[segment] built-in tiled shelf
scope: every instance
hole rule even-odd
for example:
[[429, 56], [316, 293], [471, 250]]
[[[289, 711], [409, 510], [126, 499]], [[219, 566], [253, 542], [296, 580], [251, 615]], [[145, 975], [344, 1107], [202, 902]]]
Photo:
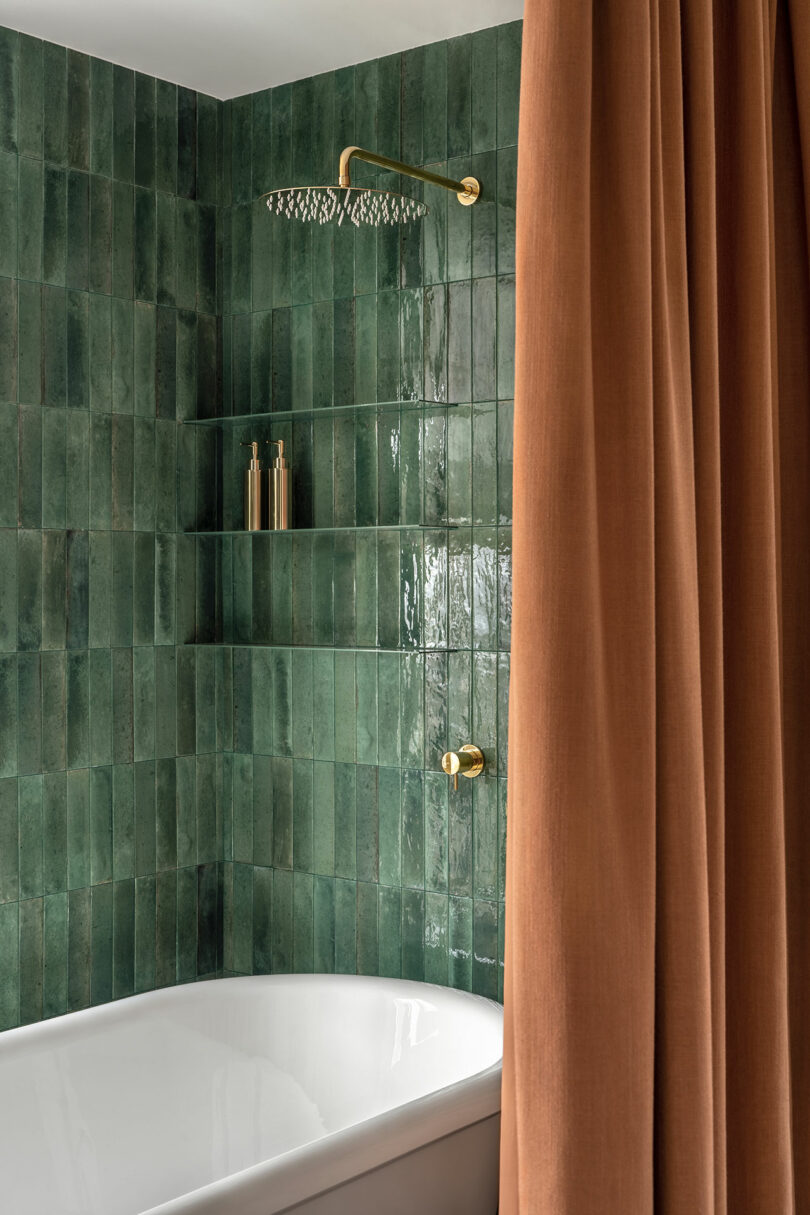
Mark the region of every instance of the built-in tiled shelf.
[[184, 644], [195, 647], [222, 648], [256, 648], [289, 651], [301, 651], [362, 653], [416, 655], [447, 654], [460, 652], [457, 648], [445, 647], [401, 647], [363, 646], [348, 646], [331, 643], [316, 644], [308, 643], [285, 643], [246, 641], [230, 641], [202, 642], [192, 641]]
[[358, 525], [337, 527], [271, 529], [249, 530], [245, 529], [190, 531], [183, 534], [194, 536], [274, 536], [296, 534], [312, 534], [371, 532], [384, 531], [437, 531], [457, 529], [460, 524], [452, 523], [429, 524], [415, 523], [409, 524]]
[[285, 411], [275, 411], [186, 420], [184, 425], [215, 427], [242, 426], [257, 422], [261, 423], [299, 421], [330, 418], [368, 413], [428, 409], [449, 409], [458, 408], [460, 403], [456, 402], [422, 401], [398, 401], [378, 402]]

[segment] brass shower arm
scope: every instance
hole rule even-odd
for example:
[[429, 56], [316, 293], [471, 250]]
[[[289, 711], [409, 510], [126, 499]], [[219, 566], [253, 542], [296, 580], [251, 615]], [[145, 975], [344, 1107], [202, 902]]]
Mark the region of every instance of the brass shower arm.
[[339, 166], [339, 186], [346, 188], [351, 187], [350, 172], [350, 162], [353, 157], [375, 166], [408, 176], [424, 182], [444, 188], [456, 194], [459, 201], [464, 205], [472, 205], [480, 195], [480, 183], [474, 178], [468, 176], [459, 182], [404, 163], [379, 155], [356, 146], [348, 146], [341, 152]]

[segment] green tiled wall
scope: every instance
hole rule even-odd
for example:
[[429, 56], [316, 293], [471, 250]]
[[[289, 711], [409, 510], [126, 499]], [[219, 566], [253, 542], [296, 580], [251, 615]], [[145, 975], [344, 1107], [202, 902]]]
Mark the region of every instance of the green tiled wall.
[[[224, 103], [7, 30], [0, 30], [0, 1028], [203, 974], [316, 969], [412, 976], [500, 994], [509, 633], [515, 185], [520, 29], [518, 22]], [[309, 228], [271, 218], [257, 196], [270, 187], [333, 180], [340, 147], [354, 142], [455, 175], [479, 175], [485, 195], [471, 210], [427, 186], [428, 219], [402, 231]], [[219, 537], [187, 534], [239, 527], [243, 438], [286, 437], [294, 473], [294, 516], [299, 534]], [[219, 429], [181, 423], [226, 415], [420, 398], [452, 406]], [[487, 775], [452, 794], [438, 768], [441, 751], [469, 740], [486, 750]]]
[[221, 102], [36, 39], [0, 29], [0, 1028], [142, 990], [215, 972], [221, 966], [221, 784], [229, 697], [224, 653], [194, 648], [197, 578], [207, 574], [193, 538], [180, 534], [206, 516], [200, 491], [206, 466], [177, 420], [218, 408], [221, 318], [218, 244]]
[[[227, 971], [332, 970], [424, 978], [498, 996], [501, 988], [511, 533], [511, 404], [513, 376], [514, 238], [520, 23], [513, 23], [226, 102], [223, 109], [223, 395], [225, 412], [235, 415], [420, 399], [451, 405], [223, 427], [219, 526], [240, 527], [243, 439], [285, 438], [292, 459], [294, 526], [312, 531], [227, 537], [221, 541], [220, 640], [232, 642], [233, 754], [224, 756], [224, 960]], [[340, 148], [354, 143], [454, 176], [479, 176], [484, 196], [469, 210], [444, 191], [356, 166], [353, 179], [425, 198], [431, 213], [422, 223], [396, 230], [305, 226], [269, 216], [259, 196], [265, 189], [334, 181]], [[439, 763], [442, 751], [472, 740], [486, 751], [487, 773], [453, 793]]]

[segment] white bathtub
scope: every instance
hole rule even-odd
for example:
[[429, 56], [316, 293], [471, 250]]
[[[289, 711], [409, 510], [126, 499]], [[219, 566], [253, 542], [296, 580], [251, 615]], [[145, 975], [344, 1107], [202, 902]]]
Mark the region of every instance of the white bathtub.
[[12, 1215], [219, 1215], [267, 1215], [290, 1210], [307, 1215], [496, 1215], [502, 1026], [501, 1008], [485, 999], [421, 983], [360, 977], [301, 975], [220, 980], [162, 990], [0, 1034], [0, 1171], [3, 1210]]

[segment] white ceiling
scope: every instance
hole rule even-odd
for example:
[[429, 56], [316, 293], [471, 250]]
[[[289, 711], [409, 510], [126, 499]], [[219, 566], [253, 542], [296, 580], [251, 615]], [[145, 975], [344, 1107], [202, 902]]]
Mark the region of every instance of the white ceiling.
[[224, 99], [523, 17], [523, 0], [0, 0], [1, 24]]

